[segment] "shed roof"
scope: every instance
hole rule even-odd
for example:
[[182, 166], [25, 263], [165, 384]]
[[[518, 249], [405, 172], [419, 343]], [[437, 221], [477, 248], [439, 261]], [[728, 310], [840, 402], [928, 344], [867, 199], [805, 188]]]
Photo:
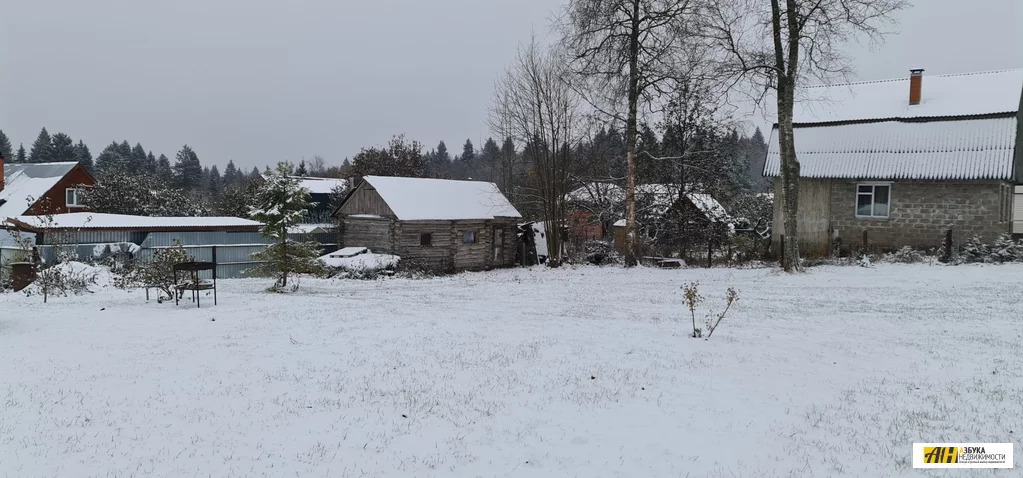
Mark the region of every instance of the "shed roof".
[[4, 188], [0, 192], [0, 219], [24, 214], [34, 204], [80, 163], [74, 162], [55, 162], [51, 163], [5, 163], [3, 173]]
[[499, 217], [520, 218], [520, 214], [500, 191], [496, 184], [490, 182], [401, 177], [366, 176], [364, 185], [368, 185], [375, 190], [399, 220], [487, 220]]
[[[803, 89], [795, 111], [795, 142], [801, 177], [818, 178], [950, 180], [1012, 180], [1014, 173], [1014, 155], [1019, 126], [1017, 117], [1023, 95], [1023, 69], [922, 77], [922, 102], [918, 105], [909, 105], [909, 78], [807, 88]], [[764, 171], [765, 176], [778, 176], [780, 172], [780, 153], [776, 125], [771, 135]]]
[[9, 223], [31, 230], [64, 229], [88, 230], [105, 229], [154, 231], [199, 231], [222, 230], [255, 231], [262, 224], [256, 221], [234, 217], [160, 217], [81, 212], [75, 213], [57, 214], [52, 216], [52, 223], [47, 222], [43, 216], [20, 216], [8, 218]]

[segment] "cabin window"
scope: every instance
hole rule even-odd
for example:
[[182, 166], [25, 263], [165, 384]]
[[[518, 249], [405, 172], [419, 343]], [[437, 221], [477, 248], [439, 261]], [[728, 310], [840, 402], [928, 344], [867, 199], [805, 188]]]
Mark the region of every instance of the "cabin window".
[[84, 205], [83, 196], [84, 190], [79, 188], [66, 188], [66, 206], [79, 207]]
[[463, 231], [463, 244], [473, 244], [477, 243], [477, 231]]
[[421, 233], [420, 236], [420, 245], [423, 246], [432, 246], [432, 233]]
[[882, 184], [857, 184], [856, 206], [855, 215], [861, 217], [888, 218], [890, 211], [890, 193], [891, 185], [887, 183]]

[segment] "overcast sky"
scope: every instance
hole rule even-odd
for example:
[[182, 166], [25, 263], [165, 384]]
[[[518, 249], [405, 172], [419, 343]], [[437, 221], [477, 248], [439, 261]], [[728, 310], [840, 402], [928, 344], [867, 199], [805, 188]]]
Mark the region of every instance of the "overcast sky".
[[[486, 118], [494, 81], [532, 31], [546, 35], [551, 12], [565, 2], [549, 0], [292, 0], [179, 0], [163, 2], [132, 0], [28, 0], [7, 2], [3, 9], [4, 43], [0, 49], [0, 129], [28, 148], [42, 126], [85, 140], [96, 156], [111, 140], [127, 140], [171, 157], [184, 144], [191, 144], [204, 164], [224, 165], [229, 158], [247, 169], [284, 159], [298, 160], [319, 154], [332, 164], [357, 153], [360, 147], [382, 144], [400, 131], [432, 148], [443, 138], [454, 154], [468, 137], [478, 146], [488, 136]], [[923, 67], [931, 74], [1023, 67], [1023, 3], [1016, 0], [916, 0], [917, 6], [901, 15], [900, 33], [875, 52], [853, 44], [854, 67], [860, 80], [902, 77], [912, 67]]]

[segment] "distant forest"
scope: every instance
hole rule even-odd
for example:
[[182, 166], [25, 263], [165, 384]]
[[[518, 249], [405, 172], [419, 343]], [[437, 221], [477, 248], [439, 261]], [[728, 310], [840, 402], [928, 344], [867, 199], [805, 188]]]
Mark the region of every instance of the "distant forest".
[[[11, 139], [0, 130], [0, 154], [11, 163], [34, 163], [78, 161], [97, 177], [101, 184], [87, 196], [87, 203], [97, 212], [149, 215], [224, 215], [249, 217], [252, 184], [262, 173], [257, 167], [246, 173], [229, 160], [222, 173], [217, 165], [204, 166], [195, 150], [186, 144], [171, 158], [146, 149], [140, 142], [113, 141], [94, 157], [88, 145], [63, 132], [52, 134], [43, 128], [28, 150], [21, 143], [15, 151]], [[524, 156], [533, 145], [488, 138], [479, 149], [469, 139], [464, 142], [459, 153], [452, 154], [443, 140], [428, 150], [419, 142], [398, 134], [383, 146], [364, 147], [354, 156], [333, 164], [319, 156], [296, 164], [297, 174], [314, 177], [359, 178], [365, 175], [382, 175], [494, 181], [524, 213], [532, 213], [529, 183], [535, 172]], [[725, 196], [748, 192], [766, 192], [769, 184], [761, 175], [767, 148], [765, 138], [759, 128], [749, 137], [733, 129], [720, 134], [714, 143], [713, 165], [695, 165], [690, 175]], [[571, 160], [566, 167], [569, 182], [580, 184], [591, 181], [620, 182], [626, 177], [626, 146], [623, 131], [601, 128], [571, 146]], [[639, 130], [639, 148], [649, 160], [638, 162], [637, 183], [673, 182], [676, 178], [666, 177], [679, 169], [653, 158], [670, 157], [680, 153], [673, 143], [671, 131], [659, 133], [644, 125]]]

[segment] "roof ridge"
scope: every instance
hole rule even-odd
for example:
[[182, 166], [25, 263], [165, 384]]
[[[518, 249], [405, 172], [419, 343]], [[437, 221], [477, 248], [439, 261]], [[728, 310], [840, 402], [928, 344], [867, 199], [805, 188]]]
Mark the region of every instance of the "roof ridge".
[[[813, 85], [803, 86], [799, 89], [809, 89], [826, 88], [846, 86], [853, 86], [869, 84], [879, 84], [902, 81], [906, 81], [910, 78], [907, 75], [906, 77], [871, 80], [867, 80], [851, 82]], [[969, 76], [991, 74], [1019, 71], [1023, 70], [1023, 68], [1004, 68], [1006, 69], [989, 70], [969, 72], [950, 73], [935, 75], [931, 77], [947, 78], [950, 77]]]

